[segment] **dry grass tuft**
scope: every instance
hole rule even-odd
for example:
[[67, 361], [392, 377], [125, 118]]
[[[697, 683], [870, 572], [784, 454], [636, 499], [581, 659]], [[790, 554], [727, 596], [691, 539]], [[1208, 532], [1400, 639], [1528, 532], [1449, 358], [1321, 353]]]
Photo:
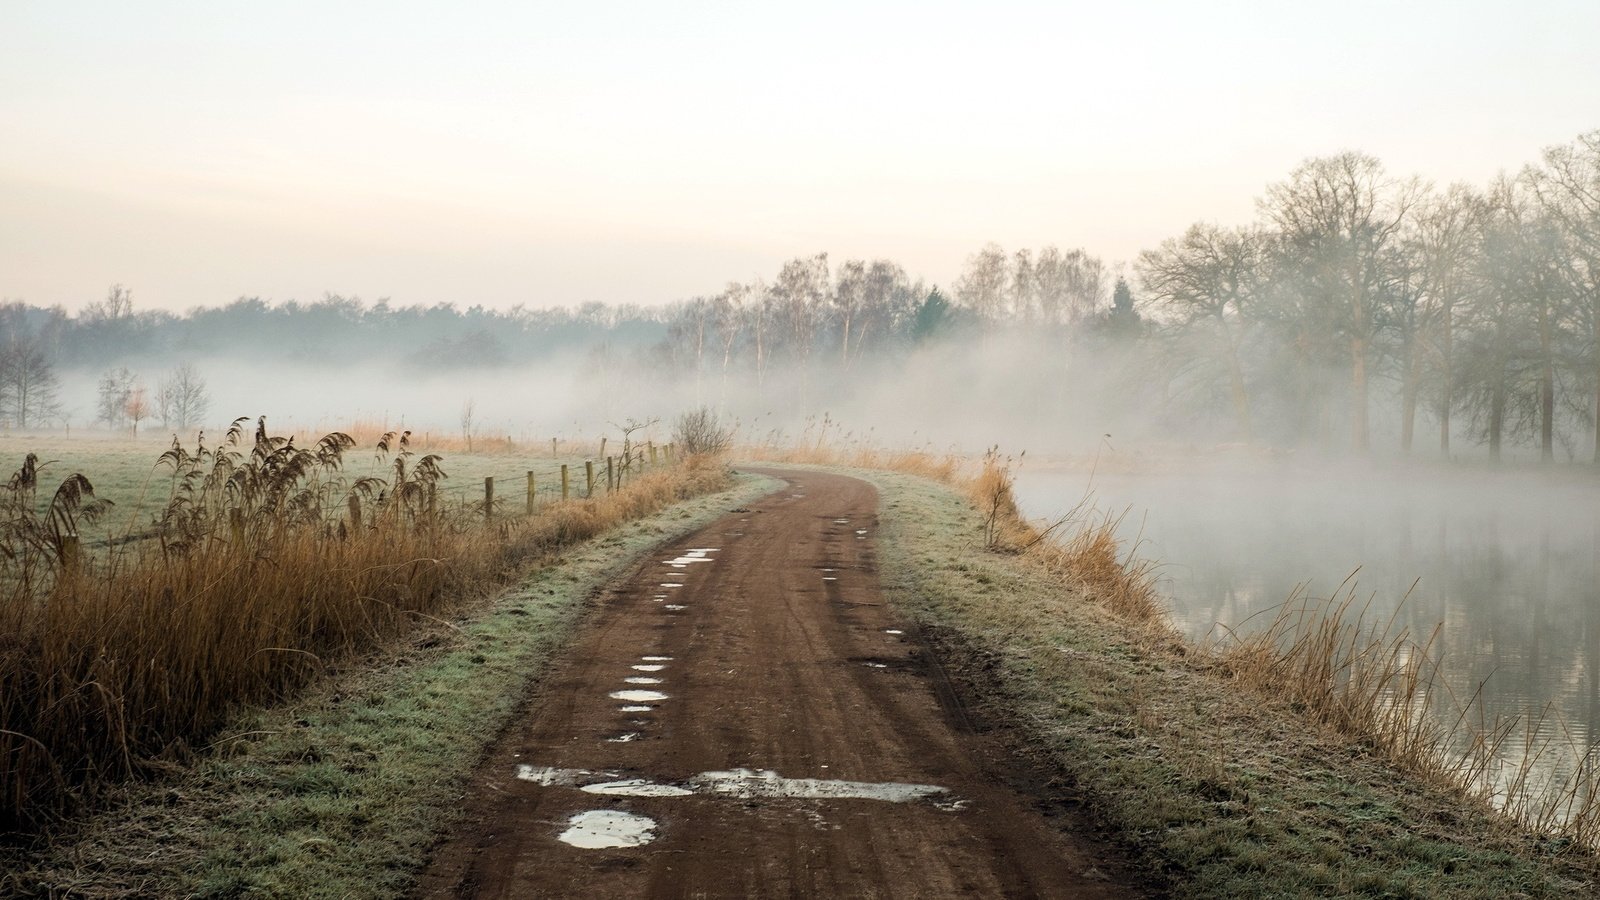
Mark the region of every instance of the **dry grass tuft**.
[[1397, 612], [1381, 625], [1370, 622], [1351, 585], [1344, 586], [1331, 601], [1313, 602], [1297, 591], [1267, 624], [1195, 647], [1177, 634], [1170, 624], [1156, 588], [1157, 561], [1140, 558], [1119, 536], [1125, 514], [1099, 511], [1088, 494], [1060, 520], [1042, 524], [1025, 522], [1014, 500], [1011, 460], [992, 449], [976, 464], [957, 457], [883, 453], [866, 447], [836, 452], [818, 443], [792, 450], [768, 444], [745, 452], [758, 459], [891, 470], [927, 477], [956, 488], [979, 510], [987, 550], [1018, 554], [1139, 629], [1144, 637], [1223, 675], [1243, 689], [1283, 703], [1322, 726], [1375, 749], [1401, 771], [1488, 804], [1533, 833], [1553, 835], [1577, 847], [1600, 849], [1600, 746], [1586, 746], [1547, 710], [1532, 720], [1486, 720], [1476, 697], [1461, 699], [1448, 691], [1434, 650], [1439, 630], [1422, 637], [1396, 625]]
[[727, 471], [704, 458], [634, 476], [617, 490], [584, 500], [549, 504], [527, 517], [446, 502], [437, 489], [445, 460], [435, 455], [415, 457], [398, 434], [381, 437], [393, 465], [391, 478], [345, 478], [343, 458], [358, 442], [338, 431], [305, 448], [269, 433], [259, 421], [252, 437], [239, 419], [218, 448], [173, 446], [160, 460], [171, 472], [170, 500], [151, 526], [155, 539], [115, 544], [94, 555], [78, 548], [74, 527], [98, 511], [88, 479], [70, 476], [42, 516], [36, 513], [28, 464], [0, 495], [0, 829], [34, 829], [94, 796], [99, 786], [183, 762], [241, 704], [269, 702], [290, 694], [344, 655], [404, 631], [506, 578], [528, 562], [672, 502], [726, 484]]

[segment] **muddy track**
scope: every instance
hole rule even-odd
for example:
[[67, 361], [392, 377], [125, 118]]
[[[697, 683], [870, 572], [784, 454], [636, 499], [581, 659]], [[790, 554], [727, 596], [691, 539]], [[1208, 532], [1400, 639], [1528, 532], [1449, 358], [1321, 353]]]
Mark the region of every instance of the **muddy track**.
[[525, 715], [493, 750], [466, 797], [467, 823], [437, 851], [419, 891], [425, 897], [939, 897], [958, 896], [1123, 897], [1140, 895], [1115, 852], [1093, 839], [1049, 797], [1033, 770], [972, 726], [954, 687], [909, 624], [897, 620], [880, 593], [875, 560], [877, 492], [862, 481], [833, 474], [771, 470], [789, 486], [665, 548], [614, 585]]

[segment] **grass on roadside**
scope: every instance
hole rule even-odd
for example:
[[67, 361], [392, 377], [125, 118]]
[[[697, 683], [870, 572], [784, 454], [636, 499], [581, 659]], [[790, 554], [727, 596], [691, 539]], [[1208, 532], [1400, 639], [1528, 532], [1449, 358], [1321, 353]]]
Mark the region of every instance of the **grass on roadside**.
[[1286, 702], [1269, 702], [1219, 676], [1215, 663], [1161, 629], [1140, 629], [1024, 555], [979, 552], [985, 535], [981, 508], [934, 483], [894, 473], [867, 472], [882, 492], [882, 573], [892, 601], [939, 634], [950, 666], [987, 691], [988, 714], [1013, 721], [1072, 778], [1101, 818], [1183, 897], [1569, 897], [1587, 894], [1600, 884], [1600, 865], [1586, 852], [1565, 852], [1571, 844], [1534, 835], [1461, 792], [1401, 773], [1382, 753], [1329, 727], [1316, 727]]
[[691, 530], [771, 489], [767, 479], [742, 478], [734, 488], [650, 512], [565, 549], [511, 590], [457, 620], [423, 628], [367, 657], [351, 659], [290, 704], [251, 712], [230, 722], [193, 767], [160, 781], [120, 787], [108, 808], [34, 853], [3, 861], [12, 872], [0, 880], [0, 895], [112, 898], [139, 896], [381, 898], [403, 895], [412, 883], [428, 849], [459, 813], [457, 802], [466, 779], [486, 748], [537, 686], [541, 672], [580, 619], [585, 599], [660, 542]]

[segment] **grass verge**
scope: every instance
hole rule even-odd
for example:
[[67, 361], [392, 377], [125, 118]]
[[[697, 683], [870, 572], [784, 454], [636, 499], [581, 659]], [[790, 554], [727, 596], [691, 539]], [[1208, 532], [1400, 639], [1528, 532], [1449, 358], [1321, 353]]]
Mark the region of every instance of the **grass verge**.
[[772, 488], [766, 479], [742, 478], [732, 489], [687, 501], [638, 518], [563, 550], [559, 557], [463, 618], [421, 629], [319, 681], [290, 704], [253, 711], [233, 720], [194, 765], [155, 782], [118, 787], [103, 811], [46, 844], [1, 860], [0, 895], [46, 897], [214, 897], [377, 898], [401, 895], [410, 887], [429, 847], [452, 823], [465, 780], [487, 747], [537, 687], [540, 673], [580, 620], [586, 599], [662, 541], [695, 529]]
[[1073, 549], [1105, 583], [1063, 577], [1075, 564], [1061, 555], [1019, 553], [997, 537], [980, 484], [965, 497], [927, 479], [880, 471], [857, 471], [882, 491], [882, 576], [892, 602], [924, 625], [956, 674], [975, 687], [983, 714], [1011, 722], [1078, 788], [1097, 815], [1179, 897], [1565, 897], [1594, 895], [1600, 874], [1595, 857], [1566, 840], [1533, 834], [1457, 787], [1402, 772], [1381, 748], [1308, 715], [1302, 703], [1235, 684], [1226, 664], [1177, 638], [1159, 622], [1093, 599], [1094, 590], [1138, 593], [1103, 564], [1116, 548], [1091, 540]]

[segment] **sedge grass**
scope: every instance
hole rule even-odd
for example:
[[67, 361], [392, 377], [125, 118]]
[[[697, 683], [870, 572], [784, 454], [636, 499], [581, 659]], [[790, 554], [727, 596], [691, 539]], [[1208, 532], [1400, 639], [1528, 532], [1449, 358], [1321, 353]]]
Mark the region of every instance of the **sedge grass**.
[[170, 500], [152, 525], [159, 538], [116, 547], [102, 555], [75, 554], [74, 516], [83, 517], [93, 492], [70, 509], [51, 502], [43, 516], [14, 483], [0, 548], [0, 830], [29, 832], [80, 806], [106, 784], [181, 763], [241, 706], [288, 697], [338, 658], [436, 618], [463, 599], [506, 581], [521, 565], [678, 499], [722, 485], [727, 473], [713, 462], [694, 459], [632, 478], [616, 491], [546, 506], [530, 516], [489, 515], [482, 505], [451, 505], [437, 495], [442, 462], [435, 454], [416, 458], [396, 442], [390, 446], [392, 477], [345, 478], [341, 463], [356, 441], [338, 432], [302, 448], [257, 426], [253, 442], [238, 422], [222, 446], [191, 450], [175, 445], [163, 458], [172, 471]]
[[971, 503], [984, 523], [984, 544], [988, 550], [1018, 555], [1130, 625], [1147, 644], [1172, 651], [1247, 692], [1282, 703], [1307, 720], [1371, 747], [1399, 771], [1487, 805], [1522, 828], [1589, 851], [1600, 850], [1600, 748], [1584, 746], [1549, 707], [1532, 717], [1491, 718], [1482, 713], [1480, 689], [1465, 699], [1450, 692], [1437, 651], [1439, 627], [1422, 636], [1396, 626], [1399, 613], [1375, 622], [1351, 583], [1329, 600], [1316, 603], [1298, 590], [1267, 621], [1194, 645], [1173, 629], [1156, 587], [1159, 562], [1139, 557], [1121, 536], [1125, 514], [1097, 510], [1090, 494], [1054, 523], [1026, 522], [1014, 500], [1010, 461], [992, 450], [976, 461], [924, 453], [889, 453], [859, 444], [835, 450], [820, 440], [789, 448], [772, 441], [744, 452], [751, 458], [892, 471], [929, 478], [955, 488]]

